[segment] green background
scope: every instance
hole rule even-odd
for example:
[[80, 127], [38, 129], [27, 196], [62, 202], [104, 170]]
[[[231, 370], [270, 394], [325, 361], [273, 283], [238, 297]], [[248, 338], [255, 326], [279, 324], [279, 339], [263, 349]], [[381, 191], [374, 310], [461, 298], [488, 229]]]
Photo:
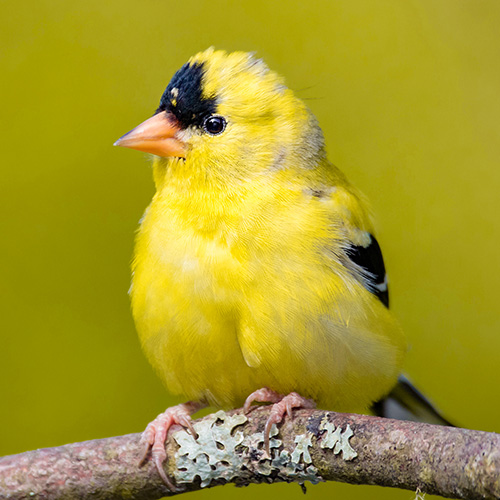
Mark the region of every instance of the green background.
[[[500, 360], [499, 310], [500, 176], [500, 4], [497, 0], [257, 1], [253, 2], [132, 0], [27, 0], [1, 3], [0, 50], [1, 63], [0, 306], [2, 337], [0, 352], [0, 454], [140, 431], [165, 407], [175, 402], [165, 391], [140, 352], [129, 310], [129, 265], [137, 223], [154, 192], [149, 163], [141, 153], [111, 147], [117, 138], [152, 114], [170, 77], [192, 54], [207, 47], [256, 51], [306, 100], [323, 125], [330, 157], [371, 200], [390, 275], [393, 310], [405, 329], [411, 346], [405, 370], [450, 418], [465, 427], [500, 432], [499, 364]], [[337, 484], [324, 484], [309, 488], [309, 497], [414, 499], [412, 492]], [[236, 490], [231, 486], [193, 494], [201, 498], [287, 495], [286, 499], [303, 498], [298, 485], [275, 485]]]

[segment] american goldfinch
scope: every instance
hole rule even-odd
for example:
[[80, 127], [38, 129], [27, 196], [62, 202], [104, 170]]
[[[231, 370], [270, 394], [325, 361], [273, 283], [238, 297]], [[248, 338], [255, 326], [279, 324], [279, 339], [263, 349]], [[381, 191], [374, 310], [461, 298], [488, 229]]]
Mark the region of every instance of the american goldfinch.
[[131, 294], [133, 315], [144, 352], [169, 391], [191, 401], [168, 409], [147, 426], [143, 436], [147, 455], [152, 446], [152, 456], [165, 482], [172, 486], [161, 465], [165, 458], [165, 442], [169, 427], [177, 422], [193, 432], [189, 415], [207, 405], [223, 408], [244, 407], [247, 412], [253, 402], [269, 402], [274, 404], [266, 427], [267, 447], [270, 427], [296, 408], [318, 407], [340, 411], [362, 412], [388, 394], [397, 384], [406, 348], [404, 335], [388, 308], [388, 291], [384, 263], [365, 201], [343, 174], [327, 160], [322, 131], [313, 115], [285, 84], [283, 79], [250, 53], [207, 50], [192, 57], [173, 77], [162, 96], [156, 114], [118, 140], [115, 144], [154, 154], [153, 171], [156, 193], [142, 220], [136, 243]]

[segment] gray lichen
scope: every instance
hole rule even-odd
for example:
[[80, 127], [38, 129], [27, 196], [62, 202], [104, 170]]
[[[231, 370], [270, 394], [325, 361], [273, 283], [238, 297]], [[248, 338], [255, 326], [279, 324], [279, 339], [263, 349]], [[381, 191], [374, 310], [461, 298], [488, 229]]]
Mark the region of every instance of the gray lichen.
[[241, 444], [244, 438], [243, 433], [234, 429], [247, 421], [247, 416], [236, 414], [231, 416], [219, 411], [208, 418], [194, 424], [194, 428], [198, 435], [197, 439], [183, 431], [176, 433], [174, 437], [180, 447], [176, 455], [176, 460], [178, 471], [176, 475], [176, 480], [179, 484], [183, 482], [190, 483], [198, 476], [201, 480], [201, 487], [207, 487], [213, 479], [223, 479], [229, 481], [238, 475], [244, 462], [241, 454], [235, 452], [236, 447]]
[[308, 448], [312, 446], [311, 438], [312, 434], [309, 433], [296, 436], [294, 441], [297, 445], [292, 453], [291, 458], [293, 463], [299, 463], [302, 457], [304, 462], [309, 464], [312, 462], [310, 454]]
[[342, 450], [342, 458], [347, 461], [354, 459], [357, 455], [356, 451], [350, 446], [349, 439], [353, 436], [353, 432], [348, 423], [345, 430], [342, 434], [342, 429], [339, 427], [335, 428], [335, 425], [329, 422], [327, 417], [324, 417], [320, 424], [319, 429], [327, 431], [323, 436], [320, 444], [321, 448], [327, 448], [332, 449], [334, 454], [339, 454]]
[[197, 439], [182, 430], [173, 436], [179, 446], [176, 456], [177, 469], [175, 476], [176, 484], [191, 483], [198, 477], [201, 482], [201, 487], [206, 487], [214, 480], [223, 480], [227, 481], [244, 476], [245, 470], [262, 476], [264, 481], [286, 481], [295, 480], [301, 483], [308, 481], [315, 484], [322, 480], [317, 469], [313, 466], [309, 450], [311, 444], [312, 433], [302, 434], [295, 437], [295, 448], [290, 451], [281, 449], [283, 442], [275, 437], [279, 433], [275, 425], [271, 428], [270, 450], [272, 458], [267, 457], [263, 450], [264, 434], [260, 432], [245, 435], [236, 428], [247, 421], [247, 417], [239, 414], [229, 415], [221, 411], [193, 425], [198, 435]]

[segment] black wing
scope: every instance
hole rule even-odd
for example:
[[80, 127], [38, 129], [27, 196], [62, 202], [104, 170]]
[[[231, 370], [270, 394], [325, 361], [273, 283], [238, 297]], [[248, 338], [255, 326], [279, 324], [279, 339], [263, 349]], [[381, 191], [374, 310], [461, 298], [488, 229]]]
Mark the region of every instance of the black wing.
[[389, 297], [386, 272], [382, 254], [380, 247], [375, 237], [370, 234], [370, 243], [366, 246], [361, 246], [353, 245], [348, 248], [346, 252], [350, 260], [365, 270], [368, 284], [367, 289], [379, 298], [380, 301], [387, 307], [389, 307]]

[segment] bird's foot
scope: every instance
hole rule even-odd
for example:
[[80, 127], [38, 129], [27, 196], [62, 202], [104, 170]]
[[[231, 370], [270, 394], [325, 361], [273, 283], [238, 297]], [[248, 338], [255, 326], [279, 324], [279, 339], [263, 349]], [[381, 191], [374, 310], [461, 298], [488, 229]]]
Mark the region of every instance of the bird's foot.
[[266, 387], [255, 391], [248, 396], [245, 401], [243, 408], [244, 413], [247, 414], [250, 410], [251, 405], [255, 402], [264, 403], [277, 403], [281, 401], [284, 397], [284, 395], [278, 393]]
[[248, 413], [253, 402], [274, 403], [272, 407], [268, 418], [266, 422], [264, 433], [264, 450], [268, 457], [271, 458], [270, 451], [270, 433], [272, 425], [280, 423], [286, 414], [289, 418], [292, 418], [292, 412], [293, 408], [312, 409], [317, 406], [312, 400], [304, 398], [297, 393], [293, 392], [285, 396], [267, 388], [262, 388], [250, 394], [246, 400], [243, 408], [244, 413]]
[[147, 426], [141, 437], [140, 443], [143, 447], [143, 452], [140, 464], [145, 461], [150, 451], [154, 463], [161, 477], [170, 490], [175, 491], [175, 488], [163, 469], [163, 464], [167, 457], [165, 447], [169, 429], [176, 424], [180, 425], [186, 429], [193, 437], [197, 438], [197, 435], [192, 424], [191, 415], [207, 405], [203, 403], [191, 401], [171, 407], [159, 415], [150, 423]]

